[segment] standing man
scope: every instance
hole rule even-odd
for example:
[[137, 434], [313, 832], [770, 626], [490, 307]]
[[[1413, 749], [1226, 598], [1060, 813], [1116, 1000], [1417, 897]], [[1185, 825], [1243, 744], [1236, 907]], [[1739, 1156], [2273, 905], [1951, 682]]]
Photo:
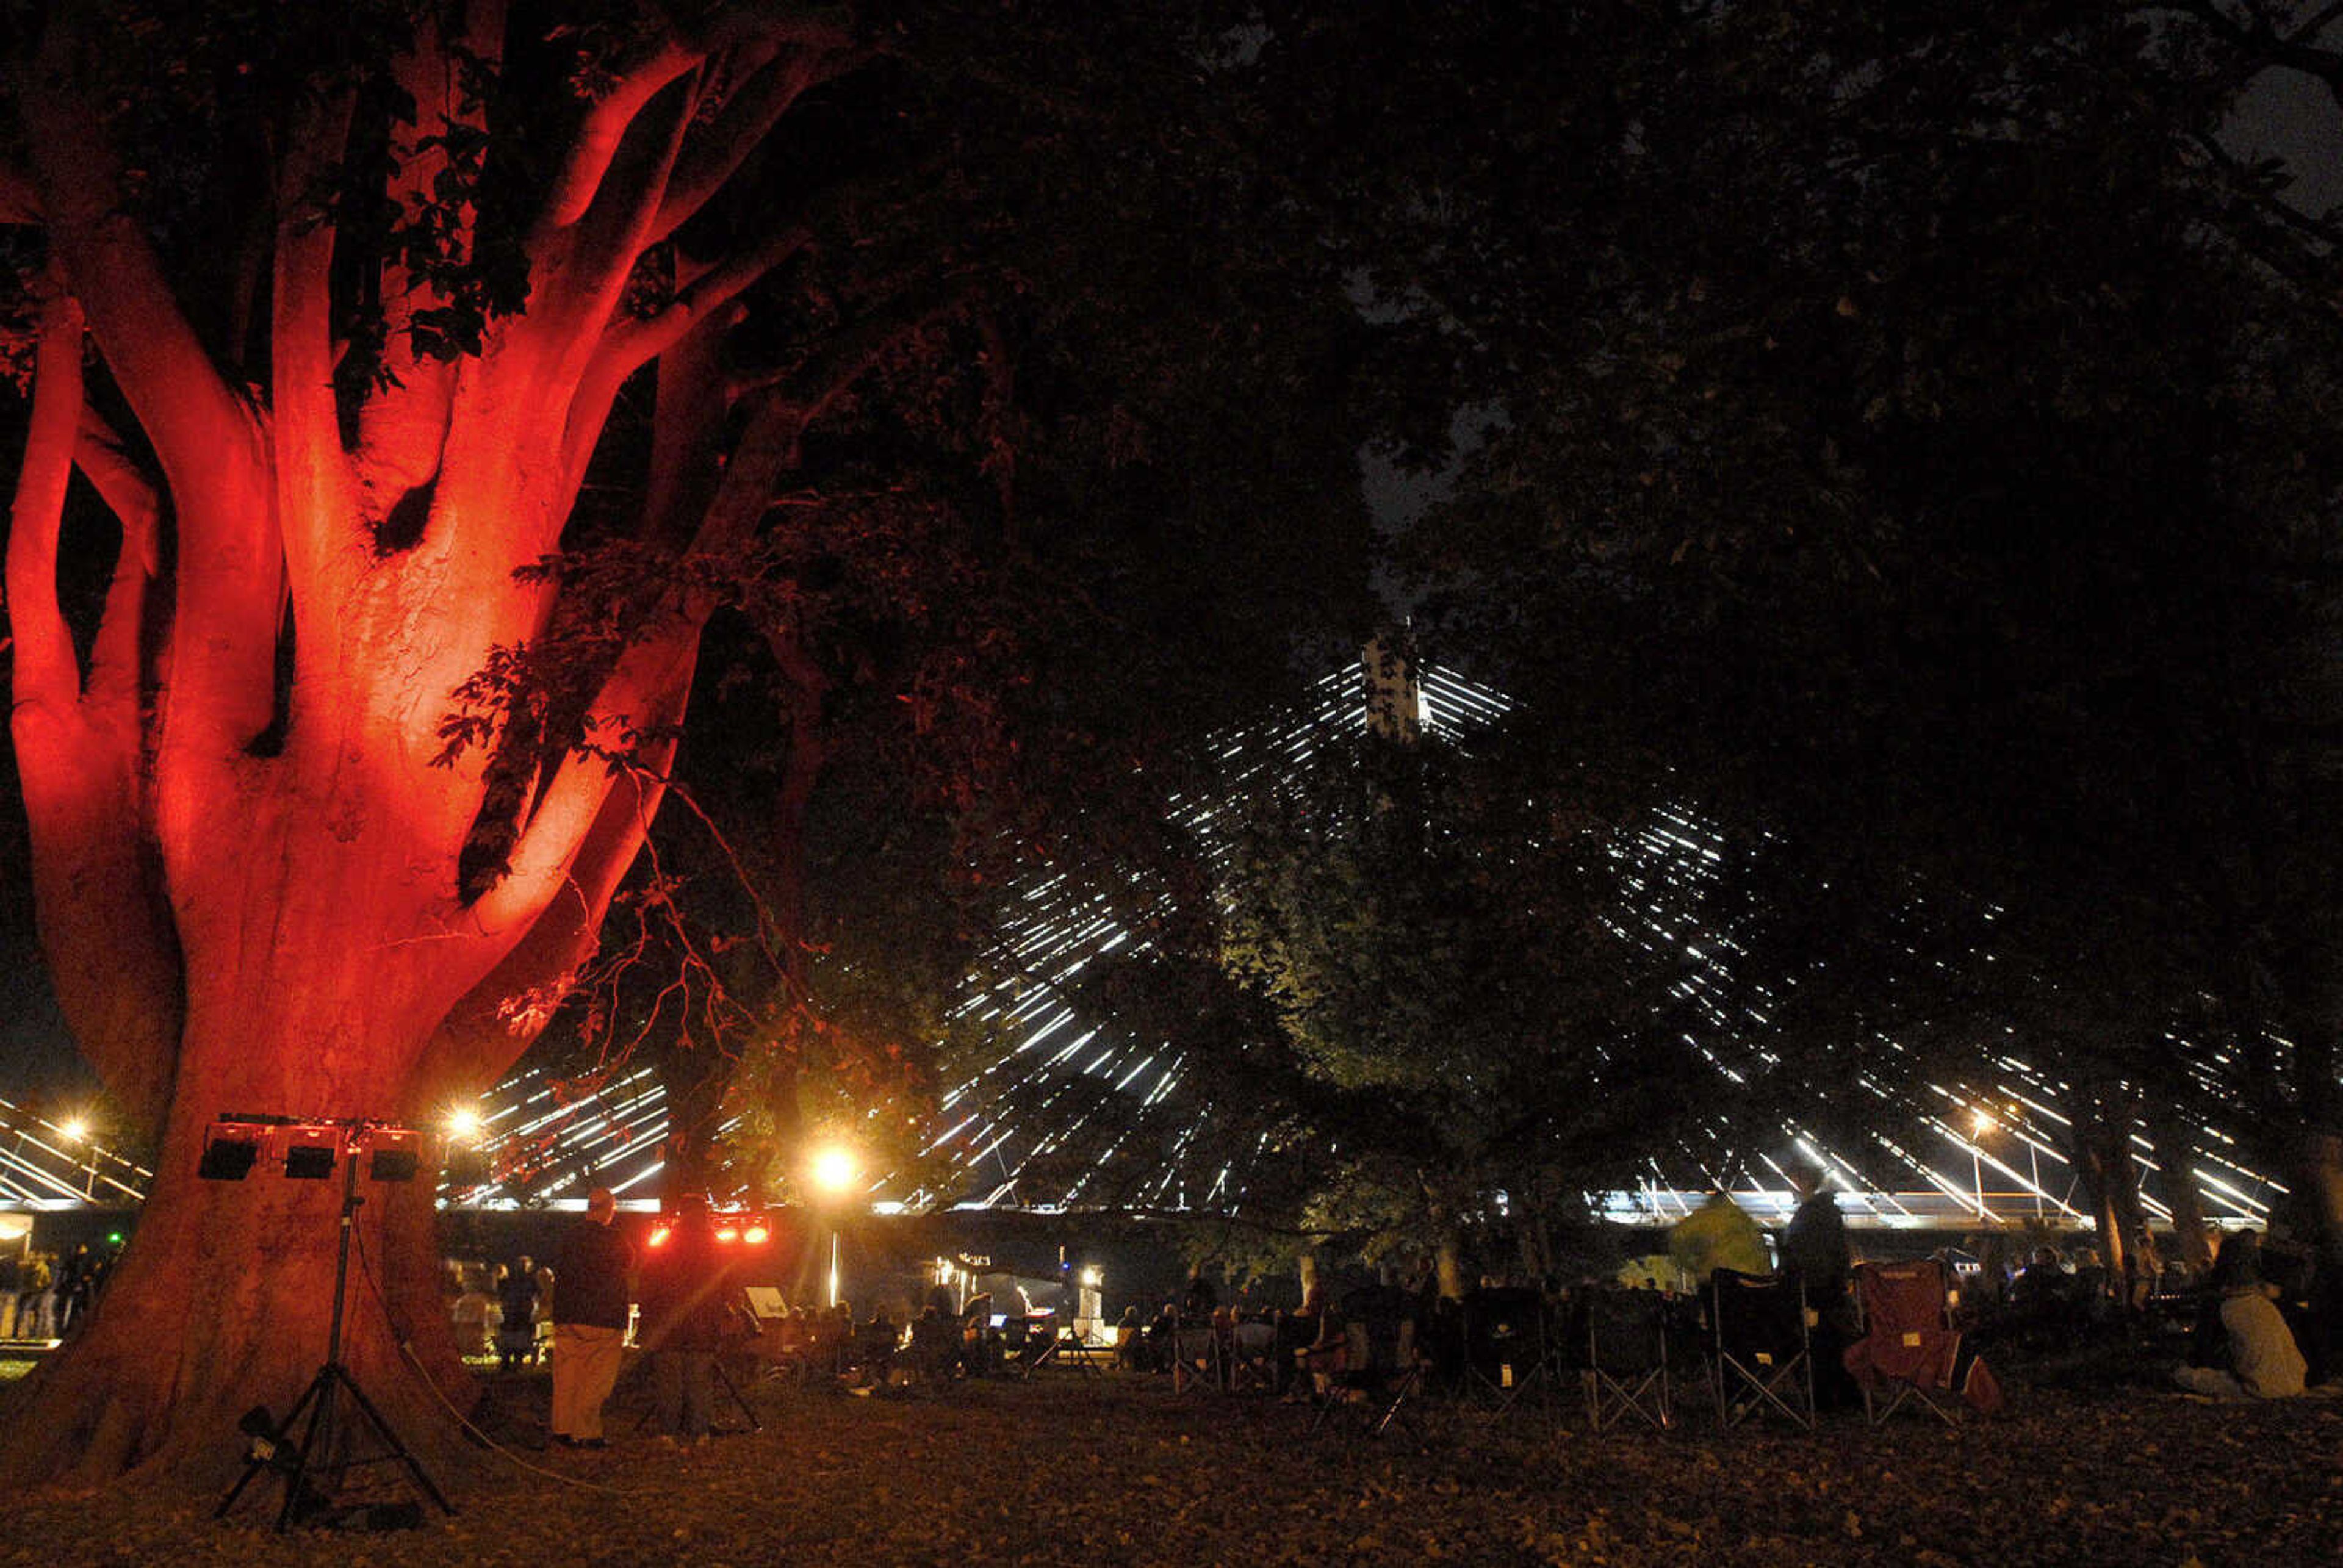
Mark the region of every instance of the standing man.
[[619, 1372], [630, 1302], [630, 1280], [635, 1261], [634, 1249], [615, 1228], [616, 1200], [612, 1191], [598, 1188], [589, 1192], [586, 1217], [564, 1237], [555, 1260], [553, 1382], [551, 1427], [554, 1441], [564, 1447], [605, 1448], [600, 1414]]
[[695, 1443], [706, 1441], [710, 1432], [716, 1354], [722, 1345], [732, 1289], [729, 1257], [717, 1247], [705, 1198], [687, 1193], [661, 1218], [669, 1235], [647, 1270], [643, 1283], [641, 1344], [650, 1352], [654, 1402], [661, 1424], [671, 1440]]
[[1859, 1330], [1850, 1292], [1852, 1252], [1844, 1219], [1837, 1208], [1826, 1168], [1817, 1165], [1791, 1176], [1801, 1200], [1783, 1236], [1780, 1249], [1784, 1271], [1802, 1280], [1813, 1333], [1814, 1392], [1818, 1408], [1846, 1409], [1860, 1402], [1860, 1390], [1844, 1366], [1844, 1352]]

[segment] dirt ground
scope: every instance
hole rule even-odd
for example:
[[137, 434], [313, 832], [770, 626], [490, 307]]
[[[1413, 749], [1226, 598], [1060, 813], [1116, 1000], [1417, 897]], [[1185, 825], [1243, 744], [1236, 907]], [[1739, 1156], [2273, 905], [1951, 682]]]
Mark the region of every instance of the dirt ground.
[[1427, 1404], [1421, 1433], [1308, 1435], [1311, 1412], [1259, 1396], [1174, 1395], [1166, 1379], [1047, 1372], [1031, 1384], [997, 1380], [866, 1398], [759, 1386], [750, 1395], [765, 1428], [679, 1450], [631, 1432], [636, 1410], [618, 1409], [608, 1452], [540, 1452], [543, 1376], [507, 1382], [518, 1461], [482, 1448], [447, 1483], [461, 1512], [397, 1533], [268, 1533], [277, 1492], [257, 1486], [226, 1524], [208, 1520], [211, 1501], [149, 1488], [0, 1503], [0, 1562], [33, 1564], [965, 1564], [1535, 1563], [2280, 1564], [2343, 1563], [2343, 1400], [2252, 1408], [2214, 1406], [2140, 1386], [2077, 1391], [2012, 1382], [2008, 1412], [1952, 1429], [1918, 1418], [1872, 1431], [1853, 1416], [1828, 1418], [1816, 1436], [1782, 1431], [1722, 1432], [1696, 1398], [1674, 1432], [1590, 1432], [1576, 1399], [1503, 1417]]

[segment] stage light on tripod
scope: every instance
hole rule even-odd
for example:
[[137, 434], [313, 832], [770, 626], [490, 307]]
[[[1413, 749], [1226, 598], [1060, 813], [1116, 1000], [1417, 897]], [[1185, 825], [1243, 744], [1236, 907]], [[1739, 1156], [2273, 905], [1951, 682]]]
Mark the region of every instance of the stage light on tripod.
[[372, 1181], [403, 1182], [415, 1181], [420, 1165], [421, 1134], [407, 1129], [381, 1129], [374, 1131], [367, 1140], [368, 1162], [367, 1174]]
[[335, 1169], [343, 1136], [340, 1128], [329, 1125], [303, 1124], [287, 1129], [283, 1171], [287, 1178], [300, 1180], [323, 1180], [330, 1177]]
[[259, 1158], [268, 1130], [261, 1125], [222, 1122], [207, 1127], [197, 1172], [200, 1179], [216, 1181], [241, 1181], [246, 1179]]

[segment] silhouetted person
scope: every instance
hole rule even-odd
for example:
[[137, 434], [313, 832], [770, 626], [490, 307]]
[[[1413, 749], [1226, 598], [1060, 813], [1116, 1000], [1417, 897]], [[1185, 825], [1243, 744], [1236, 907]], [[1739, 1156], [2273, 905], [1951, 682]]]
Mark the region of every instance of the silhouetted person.
[[588, 1195], [587, 1214], [566, 1233], [556, 1253], [551, 1312], [554, 1332], [551, 1432], [557, 1443], [598, 1449], [606, 1446], [600, 1413], [620, 1372], [635, 1261], [634, 1247], [615, 1228], [616, 1200], [610, 1190], [598, 1188]]

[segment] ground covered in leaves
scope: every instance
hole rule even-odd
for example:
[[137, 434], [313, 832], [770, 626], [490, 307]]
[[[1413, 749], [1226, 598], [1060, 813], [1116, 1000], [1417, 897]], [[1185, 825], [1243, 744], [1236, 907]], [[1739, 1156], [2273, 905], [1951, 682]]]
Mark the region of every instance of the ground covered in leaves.
[[45, 1564], [513, 1564], [537, 1568], [649, 1563], [1970, 1563], [2281, 1564], [2343, 1562], [2343, 1400], [2252, 1408], [2203, 1404], [2147, 1387], [2013, 1383], [2010, 1412], [1952, 1430], [1918, 1419], [1869, 1431], [1854, 1416], [1827, 1419], [1821, 1433], [1721, 1432], [1694, 1401], [1675, 1432], [1590, 1432], [1576, 1404], [1503, 1417], [1428, 1406], [1421, 1436], [1307, 1435], [1310, 1411], [1259, 1397], [1175, 1396], [1165, 1379], [1047, 1372], [1031, 1383], [992, 1381], [865, 1399], [760, 1385], [750, 1395], [765, 1428], [679, 1450], [630, 1432], [636, 1411], [618, 1409], [608, 1452], [540, 1452], [543, 1376], [503, 1382], [515, 1458], [481, 1448], [453, 1482], [460, 1513], [399, 1533], [268, 1533], [274, 1488], [221, 1525], [209, 1522], [211, 1500], [148, 1487], [10, 1503], [0, 1562]]

